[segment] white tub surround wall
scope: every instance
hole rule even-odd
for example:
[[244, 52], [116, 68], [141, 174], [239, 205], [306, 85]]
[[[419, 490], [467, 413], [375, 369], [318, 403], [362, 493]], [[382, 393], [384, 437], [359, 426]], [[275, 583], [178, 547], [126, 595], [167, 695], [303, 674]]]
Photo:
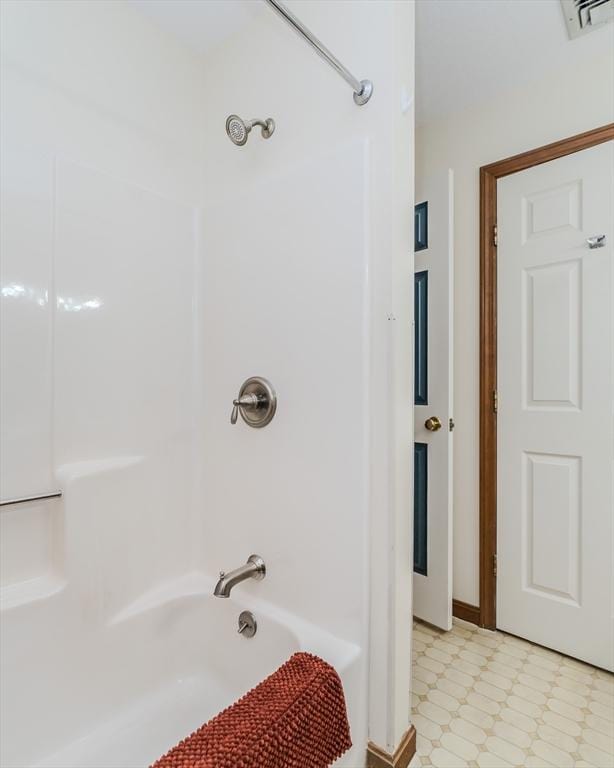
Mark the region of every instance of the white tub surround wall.
[[[409, 639], [411, 607], [410, 570], [409, 408], [410, 394], [411, 155], [413, 108], [402, 111], [402, 92], [412, 97], [413, 6], [404, 2], [327, 3], [289, 2], [288, 7], [358, 76], [372, 79], [376, 92], [366, 107], [355, 106], [350, 88], [263, 3], [252, 24], [207, 59], [207, 167], [218, 183], [207, 190], [203, 235], [206, 259], [203, 289], [205, 372], [209, 394], [204, 408], [205, 485], [212, 514], [205, 519], [205, 557], [211, 568], [236, 568], [252, 550], [266, 558], [266, 580], [241, 585], [242, 594], [266, 598], [362, 648], [354, 683], [361, 694], [347, 698], [355, 747], [347, 765], [362, 765], [367, 736], [392, 751], [408, 728]], [[229, 423], [231, 403], [245, 377], [264, 375], [278, 391], [278, 411], [272, 423], [261, 431]], [[234, 112], [243, 117], [275, 118], [275, 135], [263, 142], [256, 128], [243, 148], [234, 146], [224, 132], [225, 117]]]
[[[202, 65], [199, 59], [128, 6], [117, 2], [8, 2], [1, 2], [2, 60], [2, 213], [2, 443], [0, 447], [3, 500], [61, 488], [63, 499], [0, 509], [3, 556], [2, 579], [2, 766], [29, 766], [99, 725], [138, 692], [121, 681], [128, 657], [141, 642], [130, 631], [109, 629], [114, 617], [145, 592], [194, 568], [194, 420], [197, 371], [194, 358], [195, 211], [201, 197], [203, 136]], [[169, 677], [161, 665], [158, 683]]]
[[455, 460], [454, 469], [454, 597], [471, 605], [479, 604], [478, 403], [479, 381], [479, 167], [484, 165], [614, 121], [614, 53], [612, 47], [612, 29], [609, 25], [589, 35], [594, 53], [584, 47], [582, 55], [577, 55], [574, 46], [583, 40], [569, 42], [569, 60], [548, 76], [533, 77], [520, 88], [499, 93], [487, 102], [418, 126], [416, 148], [416, 174], [423, 178], [452, 167], [455, 175], [455, 302], [454, 329]]

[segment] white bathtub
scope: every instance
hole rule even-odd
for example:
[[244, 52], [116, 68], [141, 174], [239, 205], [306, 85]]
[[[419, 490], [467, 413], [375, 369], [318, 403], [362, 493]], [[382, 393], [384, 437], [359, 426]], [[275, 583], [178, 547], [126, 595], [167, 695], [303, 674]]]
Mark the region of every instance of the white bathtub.
[[[251, 599], [243, 605], [239, 586], [229, 600], [211, 597], [212, 578], [193, 574], [146, 595], [111, 620], [101, 631], [91, 633], [91, 647], [76, 647], [67, 633], [61, 653], [62, 638], [51, 633], [50, 644], [59, 650], [50, 666], [28, 668], [28, 649], [18, 615], [4, 615], [5, 641], [2, 651], [4, 678], [2, 768], [143, 768], [267, 676], [299, 649], [320, 655], [338, 670], [349, 699], [360, 700], [360, 649], [266, 603]], [[259, 622], [256, 636], [250, 640], [236, 634], [239, 611], [248, 608]], [[357, 746], [335, 765], [356, 768], [364, 764], [364, 733], [354, 740]], [[362, 717], [362, 713], [350, 713], [352, 721]], [[10, 632], [13, 621], [20, 625]]]

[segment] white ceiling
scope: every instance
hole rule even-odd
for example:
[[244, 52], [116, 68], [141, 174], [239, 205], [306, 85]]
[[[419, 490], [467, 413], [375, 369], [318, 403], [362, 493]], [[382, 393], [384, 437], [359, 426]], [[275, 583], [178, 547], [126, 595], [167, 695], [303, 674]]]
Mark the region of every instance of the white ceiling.
[[519, 87], [536, 77], [541, 78], [559, 70], [562, 76], [577, 60], [599, 50], [614, 50], [614, 24], [608, 24], [574, 40], [569, 41], [560, 0], [416, 0], [416, 105], [418, 122], [424, 123], [486, 100], [505, 90]]
[[256, 14], [265, 10], [264, 5], [256, 0], [127, 0], [128, 3], [151, 18], [160, 25], [181, 39], [191, 48], [201, 54], [205, 54], [251, 21]]

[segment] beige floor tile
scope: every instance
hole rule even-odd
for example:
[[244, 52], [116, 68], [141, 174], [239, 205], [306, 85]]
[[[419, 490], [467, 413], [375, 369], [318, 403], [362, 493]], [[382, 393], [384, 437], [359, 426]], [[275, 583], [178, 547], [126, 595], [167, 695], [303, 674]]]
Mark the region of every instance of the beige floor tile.
[[519, 748], [524, 749], [529, 748], [532, 738], [526, 731], [522, 730], [511, 724], [503, 720], [497, 720], [494, 725], [493, 730], [495, 735], [500, 738]]
[[[510, 707], [501, 710], [500, 716], [502, 720], [528, 733], [535, 733], [537, 729], [538, 723], [534, 718], [529, 716]], [[506, 703], [509, 704], [511, 700], [507, 699]]]
[[454, 712], [458, 710], [460, 706], [460, 700], [436, 688], [430, 690], [427, 696], [428, 700], [450, 712]]
[[491, 736], [487, 738], [486, 747], [490, 752], [505, 760], [510, 764], [516, 766], [523, 766], [526, 759], [526, 755], [523, 750], [503, 739], [497, 736]]
[[594, 714], [604, 719], [614, 721], [614, 711], [611, 707], [605, 706], [595, 701], [591, 700], [588, 705], [588, 709]]
[[425, 634], [420, 628], [416, 628], [413, 633], [412, 638], [414, 642], [418, 641], [422, 643], [426, 647], [430, 645], [433, 641], [433, 637], [429, 634]]
[[562, 675], [559, 675], [556, 680], [556, 685], [562, 688], [580, 694], [578, 695], [587, 696], [590, 694], [590, 688], [583, 683]]
[[448, 711], [428, 700], [426, 701], [422, 701], [418, 707], [418, 712], [438, 725], [447, 725], [450, 721], [451, 717]]
[[610, 755], [614, 755], [614, 737], [587, 728], [582, 730], [582, 740]]
[[485, 666], [487, 663], [487, 657], [470, 651], [464, 648], [460, 651], [459, 656], [462, 660], [466, 661], [471, 664], [478, 667]]
[[450, 666], [444, 671], [445, 678], [465, 688], [472, 686], [474, 681], [473, 677], [459, 670], [452, 666]]
[[526, 768], [552, 768], [552, 764], [548, 762], [542, 758], [535, 755], [529, 755], [526, 759]]
[[509, 655], [503, 652], [501, 646], [500, 646], [497, 652], [493, 654], [492, 659], [494, 661], [517, 670], [522, 667], [523, 661], [517, 657]]
[[445, 633], [418, 622], [415, 628], [412, 704], [414, 709], [413, 721], [418, 733], [418, 753], [410, 768], [461, 768], [465, 765], [476, 768], [614, 768], [614, 675], [503, 633], [482, 631], [455, 620], [452, 631]]
[[413, 678], [412, 687], [414, 693], [419, 696], [424, 696], [428, 693], [429, 687], [426, 683], [419, 679], [414, 676]]
[[489, 661], [487, 665], [488, 670], [509, 680], [514, 680], [518, 673], [518, 669], [496, 660], [493, 655], [493, 661]]
[[433, 659], [425, 655], [422, 655], [417, 658], [416, 664], [437, 675], [441, 674], [445, 671], [445, 666], [440, 662]]
[[565, 752], [561, 749], [539, 739], [535, 739], [531, 745], [531, 749], [535, 754], [558, 768], [574, 768], [574, 758], [570, 754]]
[[445, 676], [439, 678], [436, 684], [439, 689], [445, 693], [453, 697], [458, 701], [465, 698], [468, 692], [467, 688], [452, 681]]
[[464, 768], [468, 764], [456, 755], [443, 748], [435, 748], [430, 756], [431, 764], [437, 768]]
[[458, 621], [454, 621], [452, 629], [450, 634], [456, 635], [465, 639], [470, 638], [473, 634], [473, 627], [469, 629], [464, 628]]
[[585, 697], [573, 692], [559, 687], [553, 687], [550, 693], [554, 698], [581, 709], [588, 707], [588, 702]]
[[483, 672], [481, 676], [482, 679], [492, 685], [505, 691], [509, 691], [512, 687], [512, 682], [507, 676], [501, 675], [495, 672], [490, 669], [490, 662], [489, 665], [489, 669]]
[[416, 740], [416, 750], [418, 754], [422, 757], [428, 757], [431, 753], [433, 749], [433, 745], [431, 740], [425, 737], [418, 733]]
[[612, 753], [608, 754], [596, 748], [589, 744], [584, 743], [579, 746], [578, 753], [579, 751], [580, 756], [596, 768], [612, 768], [613, 763], [612, 760]]
[[443, 734], [441, 741], [442, 747], [448, 750], [448, 751], [466, 761], [471, 761], [476, 759], [479, 753], [477, 746], [470, 741], [452, 732], [447, 732]]
[[480, 768], [510, 768], [511, 764], [500, 757], [487, 751], [484, 751], [479, 754], [476, 762]]
[[598, 676], [597, 675], [593, 685], [595, 689], [608, 693], [614, 696], [614, 681], [608, 678], [604, 679]]
[[525, 672], [520, 672], [518, 676], [518, 682], [524, 686], [532, 689], [543, 694], [549, 693], [551, 687], [550, 683]]
[[592, 677], [582, 669], [580, 669], [562, 664], [559, 668], [559, 673], [563, 676], [589, 686], [592, 682]]
[[481, 644], [474, 641], [467, 641], [465, 645], [466, 650], [478, 655], [485, 657], [489, 657], [493, 654], [493, 649], [487, 646]]
[[487, 633], [476, 632], [473, 637], [473, 641], [477, 643], [488, 647], [493, 649], [498, 647], [500, 642], [495, 633]]
[[614, 710], [614, 696], [599, 690], [593, 687], [590, 694], [591, 699], [597, 701], [612, 710]]
[[587, 714], [585, 719], [586, 723], [589, 727], [606, 735], [614, 736], [614, 723], [599, 717], [591, 713], [592, 714]]
[[527, 660], [530, 664], [540, 667], [551, 672], [556, 672], [560, 666], [560, 662], [556, 662], [552, 660], [545, 656], [541, 655], [537, 653], [532, 653], [528, 655]]
[[439, 650], [448, 654], [452, 656], [458, 652], [458, 646], [453, 643], [448, 642], [440, 638], [434, 641], [432, 645], [432, 648]]
[[418, 712], [414, 712], [412, 715], [412, 721], [417, 733], [431, 740], [439, 740], [442, 735], [442, 731], [441, 726], [430, 719], [425, 717]]
[[498, 652], [523, 660], [526, 659], [527, 653], [525, 650], [511, 643], [504, 642], [498, 647]]
[[534, 645], [532, 648], [532, 652], [538, 655], [543, 656], [550, 659], [554, 661], [561, 662], [563, 657], [562, 654], [550, 649], [547, 649], [538, 645]]
[[493, 717], [489, 714], [480, 709], [477, 708], [470, 704], [460, 706], [459, 715], [471, 723], [487, 730], [491, 729], [494, 723]]
[[572, 754], [577, 751], [578, 743], [573, 737], [563, 733], [559, 730], [549, 725], [540, 725], [538, 728], [538, 735], [542, 740], [555, 746], [570, 754]]
[[534, 704], [542, 708], [546, 703], [547, 699], [542, 693], [534, 689], [520, 683], [517, 683], [513, 686], [512, 691], [516, 696]]
[[548, 683], [553, 683], [556, 678], [555, 674], [550, 670], [544, 668], [531, 663], [526, 663], [523, 668], [525, 673]]
[[478, 681], [475, 685], [475, 689], [467, 695], [467, 702], [471, 705], [491, 715], [496, 715], [500, 710], [500, 704], [488, 696], [487, 698], [483, 693], [485, 686], [487, 691], [492, 687], [485, 683]]
[[422, 666], [416, 664], [413, 669], [413, 677], [429, 685], [433, 685], [437, 679], [437, 674], [426, 669]]
[[506, 699], [506, 693], [503, 689], [485, 681], [486, 672], [479, 681], [475, 683], [474, 688], [475, 691], [485, 697], [495, 702], [500, 703]]
[[533, 702], [526, 699], [515, 695], [512, 695], [507, 697], [505, 704], [512, 709], [532, 719], [540, 717], [544, 709]]
[[450, 664], [452, 660], [452, 656], [448, 653], [440, 650], [434, 646], [428, 647], [425, 652], [425, 655], [441, 663], [446, 665]]
[[574, 720], [570, 720], [570, 719], [550, 710], [548, 710], [543, 712], [543, 719], [546, 724], [558, 730], [575, 738], [579, 737], [582, 731], [578, 723]]
[[487, 736], [486, 732], [478, 726], [461, 717], [456, 717], [451, 722], [449, 727], [452, 732], [458, 735], [476, 745], [480, 745], [485, 743]]
[[459, 656], [459, 658], [454, 658], [451, 667], [459, 671], [472, 677], [479, 677], [481, 670], [480, 666], [471, 663]]

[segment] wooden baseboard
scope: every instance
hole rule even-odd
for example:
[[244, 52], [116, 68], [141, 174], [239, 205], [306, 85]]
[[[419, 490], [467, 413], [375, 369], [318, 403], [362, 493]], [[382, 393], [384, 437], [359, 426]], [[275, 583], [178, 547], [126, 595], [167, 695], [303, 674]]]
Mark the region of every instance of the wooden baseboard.
[[413, 724], [406, 732], [392, 755], [387, 752], [372, 742], [368, 742], [367, 753], [367, 764], [368, 768], [407, 768], [416, 751], [416, 731]]
[[453, 602], [453, 616], [462, 620], [478, 625], [480, 625], [480, 608], [456, 599]]

